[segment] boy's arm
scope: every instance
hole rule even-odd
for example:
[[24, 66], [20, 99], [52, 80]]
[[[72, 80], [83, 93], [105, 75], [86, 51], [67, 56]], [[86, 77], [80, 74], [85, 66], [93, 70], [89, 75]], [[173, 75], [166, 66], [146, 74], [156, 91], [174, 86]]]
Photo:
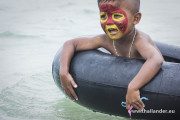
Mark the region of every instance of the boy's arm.
[[126, 97], [126, 101], [127, 103], [126, 108], [129, 109], [131, 104], [132, 105], [137, 109], [141, 110], [144, 108], [144, 104], [140, 99], [139, 89], [146, 84], [154, 77], [161, 67], [162, 64], [164, 60], [163, 57], [149, 36], [143, 36], [141, 40], [141, 38], [136, 40], [135, 46], [138, 51], [141, 55], [146, 61], [143, 65], [138, 73], [130, 83], [129, 82], [128, 89]]
[[72, 87], [77, 88], [77, 84], [75, 83], [73, 78], [72, 77], [69, 72], [69, 69], [70, 63], [75, 51], [77, 51], [93, 49], [100, 47], [101, 47], [102, 42], [103, 44], [101, 37], [99, 36], [92, 38], [79, 38], [67, 41], [68, 42], [65, 42], [62, 50], [60, 62], [60, 72], [61, 84], [64, 90], [69, 97], [73, 100], [78, 100], [78, 98], [73, 89], [74, 88]]

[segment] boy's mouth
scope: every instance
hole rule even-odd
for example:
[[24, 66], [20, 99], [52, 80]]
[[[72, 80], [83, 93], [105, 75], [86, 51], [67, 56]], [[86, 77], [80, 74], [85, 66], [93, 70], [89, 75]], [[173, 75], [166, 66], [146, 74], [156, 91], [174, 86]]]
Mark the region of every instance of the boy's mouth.
[[118, 30], [113, 28], [109, 28], [108, 31], [111, 35], [116, 35], [118, 32]]

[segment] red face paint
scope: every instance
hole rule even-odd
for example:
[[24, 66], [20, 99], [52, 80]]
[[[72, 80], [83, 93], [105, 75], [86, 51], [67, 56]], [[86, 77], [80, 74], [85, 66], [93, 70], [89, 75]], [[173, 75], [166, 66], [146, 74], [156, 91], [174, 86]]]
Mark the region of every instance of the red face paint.
[[106, 34], [112, 39], [116, 39], [121, 38], [122, 34], [126, 31], [128, 23], [127, 15], [126, 15], [125, 11], [124, 11], [121, 9], [117, 7], [113, 6], [110, 4], [102, 4], [100, 7], [100, 15], [101, 25]]

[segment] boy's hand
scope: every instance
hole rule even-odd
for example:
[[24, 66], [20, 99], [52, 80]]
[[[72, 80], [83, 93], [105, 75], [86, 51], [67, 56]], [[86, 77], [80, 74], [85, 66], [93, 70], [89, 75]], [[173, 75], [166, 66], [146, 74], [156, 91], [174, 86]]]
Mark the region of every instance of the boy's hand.
[[133, 88], [128, 88], [126, 96], [126, 108], [128, 111], [131, 105], [136, 109], [139, 110], [143, 110], [144, 108], [144, 104], [141, 100], [140, 98], [140, 94], [139, 90], [131, 89]]
[[73, 91], [73, 87], [76, 88], [78, 87], [76, 83], [75, 84], [74, 80], [70, 74], [69, 72], [68, 74], [64, 75], [60, 74], [61, 82], [62, 87], [67, 95], [74, 101], [74, 100], [78, 100], [78, 98], [74, 90]]

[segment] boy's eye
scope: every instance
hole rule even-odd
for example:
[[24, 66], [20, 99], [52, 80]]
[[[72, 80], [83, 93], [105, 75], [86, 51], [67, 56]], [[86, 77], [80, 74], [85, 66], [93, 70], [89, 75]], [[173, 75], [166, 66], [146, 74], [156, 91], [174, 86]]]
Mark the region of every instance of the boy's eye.
[[123, 16], [116, 14], [114, 16], [115, 19], [117, 19], [121, 17]]
[[102, 12], [100, 14], [100, 21], [101, 23], [105, 23], [107, 21], [108, 17], [106, 13]]
[[101, 19], [106, 19], [106, 15], [104, 13], [102, 16], [101, 14]]
[[113, 20], [117, 21], [121, 21], [125, 19], [125, 16], [123, 14], [119, 13], [114, 13], [112, 16]]

